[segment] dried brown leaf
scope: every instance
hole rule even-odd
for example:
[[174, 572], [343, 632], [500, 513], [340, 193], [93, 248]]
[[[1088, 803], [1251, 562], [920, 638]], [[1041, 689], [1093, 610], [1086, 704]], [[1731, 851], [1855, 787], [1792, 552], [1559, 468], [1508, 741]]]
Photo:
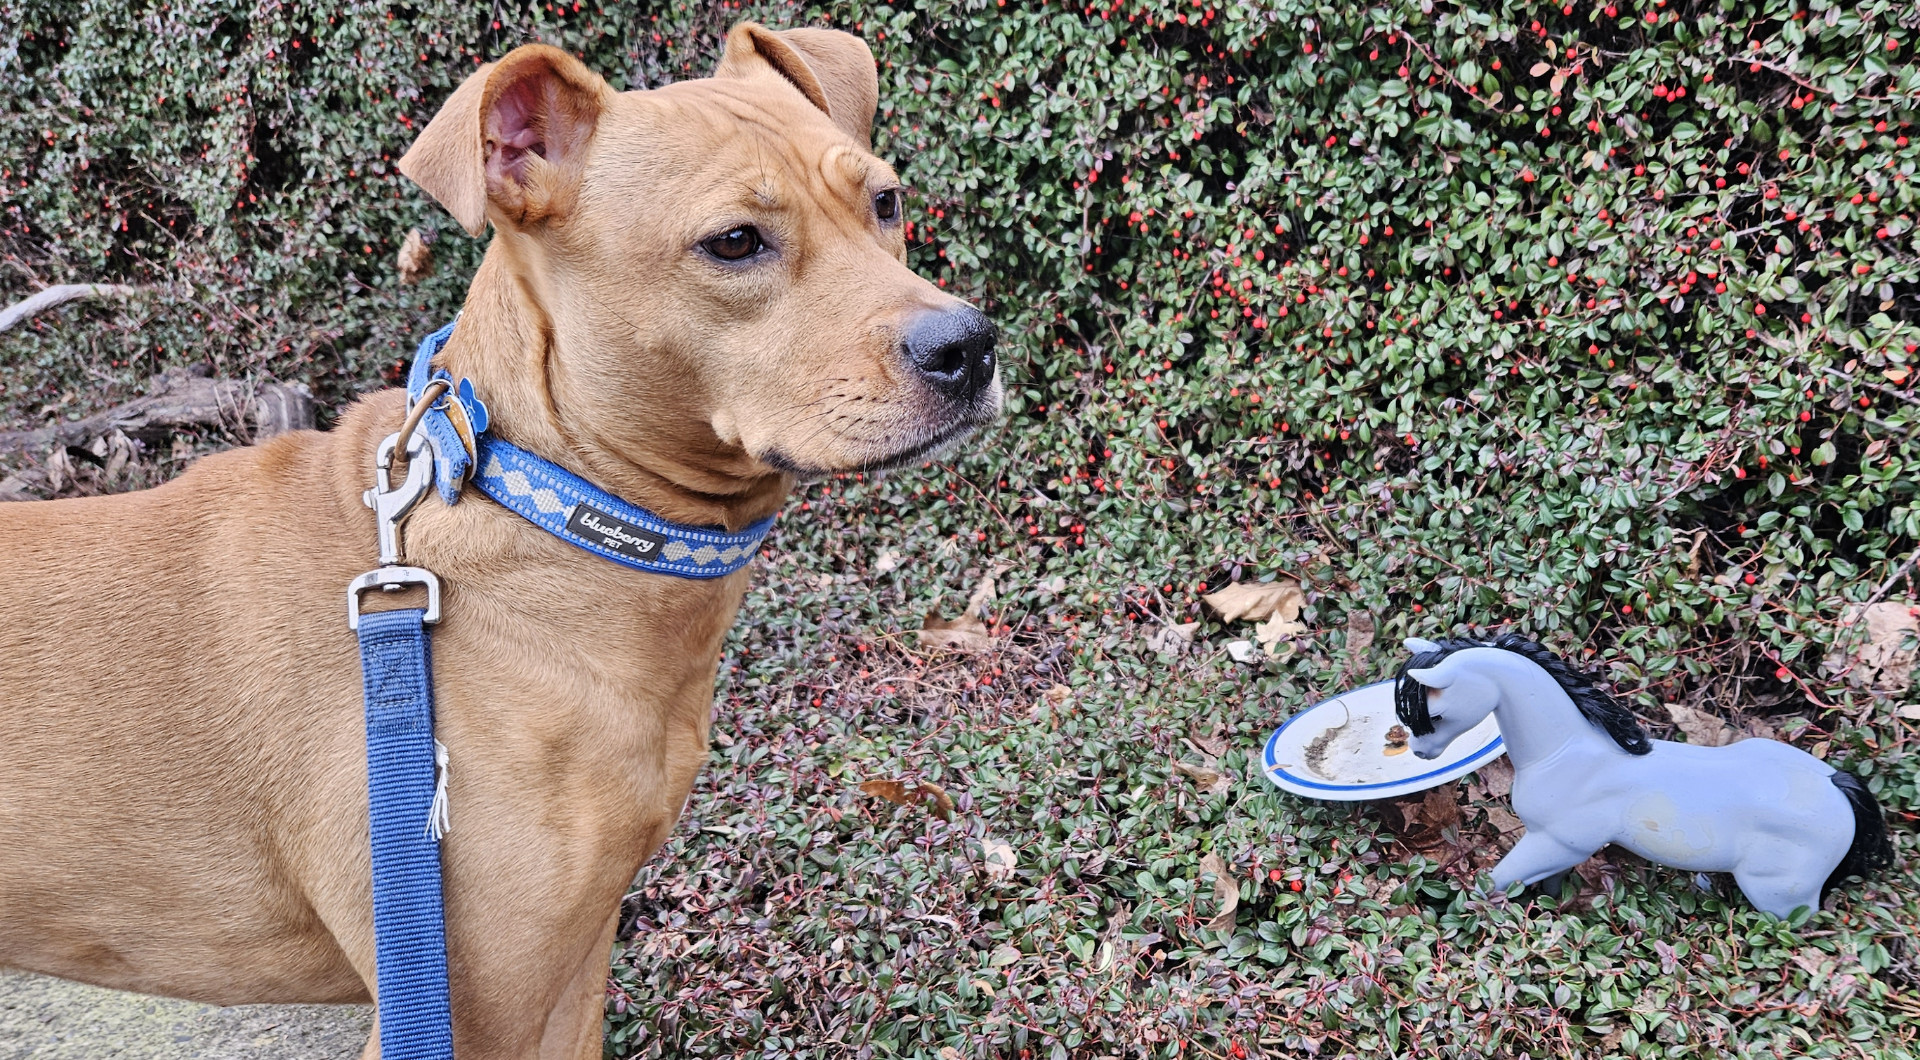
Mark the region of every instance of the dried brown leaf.
[[1205, 595], [1201, 598], [1227, 622], [1246, 620], [1258, 622], [1277, 615], [1288, 621], [1296, 619], [1307, 601], [1299, 581], [1282, 575], [1271, 582], [1233, 583], [1216, 592]]
[[1208, 929], [1230, 935], [1236, 926], [1236, 912], [1240, 896], [1237, 882], [1231, 875], [1226, 866], [1215, 853], [1208, 853], [1200, 859], [1199, 867], [1203, 873], [1211, 873], [1214, 877], [1213, 889], [1218, 911], [1206, 922]]
[[1349, 614], [1346, 625], [1347, 632], [1346, 645], [1349, 652], [1357, 656], [1369, 650], [1375, 639], [1376, 626], [1372, 615], [1365, 611], [1356, 611]]
[[1224, 734], [1224, 725], [1216, 721], [1209, 733], [1203, 735], [1196, 729], [1190, 737], [1190, 743], [1200, 753], [1213, 759], [1217, 759], [1224, 756], [1229, 746], [1229, 742]]
[[968, 601], [966, 614], [984, 619], [988, 616], [987, 606], [997, 597], [996, 577], [999, 572], [998, 568], [983, 576], [976, 585]]
[[49, 455], [45, 468], [50, 492], [58, 493], [66, 484], [74, 479], [76, 471], [73, 461], [63, 446], [56, 446]]
[[1496, 805], [1489, 805], [1484, 807], [1489, 823], [1504, 837], [1516, 837], [1525, 831], [1524, 822], [1508, 810]]
[[1505, 798], [1510, 795], [1513, 776], [1511, 761], [1503, 754], [1480, 767], [1476, 772], [1477, 782], [1488, 797]]
[[919, 634], [919, 642], [923, 647], [968, 652], [983, 651], [991, 647], [991, 638], [985, 624], [969, 613], [953, 620], [942, 620], [931, 614], [926, 616]]
[[426, 240], [418, 229], [410, 229], [398, 254], [397, 260], [400, 282], [404, 285], [413, 285], [430, 275], [434, 266], [433, 256]]
[[1263, 651], [1273, 655], [1276, 651], [1280, 642], [1305, 633], [1308, 628], [1303, 623], [1276, 614], [1269, 619], [1255, 626], [1255, 636]]
[[1834, 673], [1845, 671], [1848, 681], [1856, 686], [1897, 694], [1911, 687], [1916, 652], [1908, 646], [1910, 634], [1920, 634], [1920, 620], [1907, 602], [1881, 601], [1868, 606], [1851, 605], [1843, 614], [1841, 628], [1845, 632], [1825, 661], [1825, 668]]
[[1149, 650], [1159, 653], [1180, 654], [1190, 645], [1199, 626], [1198, 621], [1180, 624], [1161, 626], [1147, 636], [1146, 643]]
[[1174, 759], [1171, 764], [1174, 771], [1193, 780], [1196, 786], [1206, 793], [1213, 795], [1224, 795], [1230, 790], [1231, 782], [1229, 777], [1213, 767], [1211, 763], [1204, 765], [1197, 765]]
[[1669, 716], [1691, 744], [1710, 747], [1724, 746], [1742, 739], [1744, 734], [1733, 728], [1717, 716], [1677, 703], [1670, 703], [1665, 706]]

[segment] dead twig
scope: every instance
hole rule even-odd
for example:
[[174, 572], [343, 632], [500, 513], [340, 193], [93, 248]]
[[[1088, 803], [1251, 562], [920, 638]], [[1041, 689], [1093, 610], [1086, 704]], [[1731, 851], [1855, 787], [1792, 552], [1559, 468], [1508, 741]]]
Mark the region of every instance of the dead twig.
[[69, 284], [49, 287], [0, 311], [0, 334], [44, 311], [67, 302], [82, 299], [110, 297], [121, 297], [139, 292], [146, 288], [126, 285], [100, 284]]

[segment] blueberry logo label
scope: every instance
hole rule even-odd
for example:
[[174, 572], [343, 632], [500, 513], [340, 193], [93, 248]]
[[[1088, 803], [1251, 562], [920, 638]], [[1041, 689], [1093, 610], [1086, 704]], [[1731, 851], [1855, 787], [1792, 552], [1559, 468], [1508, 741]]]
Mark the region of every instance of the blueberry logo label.
[[626, 557], [642, 560], [656, 559], [667, 538], [631, 524], [582, 502], [576, 505], [566, 525], [570, 532]]

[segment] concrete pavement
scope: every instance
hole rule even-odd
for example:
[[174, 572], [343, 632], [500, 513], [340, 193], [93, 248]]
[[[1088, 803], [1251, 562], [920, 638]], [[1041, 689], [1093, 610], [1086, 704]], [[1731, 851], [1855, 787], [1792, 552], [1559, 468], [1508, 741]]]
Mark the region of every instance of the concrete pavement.
[[25, 973], [0, 971], [0, 1060], [352, 1060], [360, 1055], [372, 1025], [371, 1006], [277, 1005], [222, 1007], [108, 990]]

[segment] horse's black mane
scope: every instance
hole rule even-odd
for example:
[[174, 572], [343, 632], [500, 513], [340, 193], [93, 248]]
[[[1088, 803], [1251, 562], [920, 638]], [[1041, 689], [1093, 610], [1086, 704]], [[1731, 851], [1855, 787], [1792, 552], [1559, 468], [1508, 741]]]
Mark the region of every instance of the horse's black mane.
[[1433, 667], [1455, 652], [1469, 648], [1488, 647], [1511, 651], [1542, 667], [1566, 692], [1583, 717], [1604, 730], [1616, 743], [1631, 754], [1642, 755], [1651, 752], [1649, 738], [1631, 711], [1605, 690], [1596, 685], [1592, 676], [1571, 667], [1567, 662], [1538, 643], [1514, 633], [1504, 633], [1491, 642], [1461, 639], [1439, 641], [1437, 650], [1416, 654], [1398, 670], [1394, 691], [1396, 714], [1414, 735], [1426, 735], [1435, 730], [1428, 709], [1427, 689], [1408, 674], [1410, 670]]

